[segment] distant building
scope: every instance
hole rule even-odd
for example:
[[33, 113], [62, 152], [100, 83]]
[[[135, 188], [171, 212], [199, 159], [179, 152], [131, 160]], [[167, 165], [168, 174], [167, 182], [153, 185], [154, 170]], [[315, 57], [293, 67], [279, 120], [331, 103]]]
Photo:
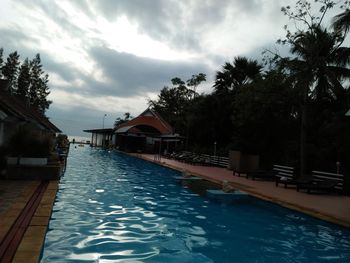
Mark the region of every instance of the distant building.
[[149, 108], [137, 117], [129, 121], [118, 126], [115, 132], [117, 136], [116, 139], [116, 144], [119, 149], [130, 152], [159, 152], [163, 153], [165, 151], [170, 152], [174, 151], [177, 146], [182, 143], [182, 137], [174, 132], [173, 128], [158, 114]]
[[16, 96], [12, 95], [8, 92], [8, 84], [7, 80], [0, 79], [0, 146], [6, 143], [8, 140], [16, 130], [17, 127], [24, 125], [40, 132], [43, 134], [50, 134], [54, 135], [61, 132], [54, 124], [50, 122], [48, 118], [43, 114], [32, 107], [28, 105], [26, 101]]
[[90, 145], [96, 147], [114, 147], [115, 145], [115, 139], [116, 135], [115, 134], [115, 130], [112, 128], [105, 128], [103, 129], [94, 129], [84, 130], [84, 132], [91, 133], [91, 138]]
[[148, 152], [157, 153], [159, 152], [164, 153], [164, 151], [171, 152], [175, 150], [182, 142], [182, 137], [174, 132], [173, 128], [158, 114], [154, 111], [148, 108], [137, 117], [120, 125], [114, 129], [99, 129], [83, 130], [86, 132], [92, 133], [91, 140], [91, 146], [113, 146], [123, 151], [132, 152]]

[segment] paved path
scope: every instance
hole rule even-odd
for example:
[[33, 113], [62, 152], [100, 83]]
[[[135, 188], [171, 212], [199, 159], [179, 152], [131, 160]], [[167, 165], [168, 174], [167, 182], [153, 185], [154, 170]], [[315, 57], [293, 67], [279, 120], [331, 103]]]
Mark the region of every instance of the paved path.
[[[40, 256], [53, 205], [58, 187], [58, 181], [50, 181], [50, 182], [44, 193], [36, 210], [25, 230], [24, 235], [18, 245], [15, 255], [11, 262], [17, 263], [34, 263], [39, 261]], [[0, 180], [0, 243], [1, 245], [21, 214], [26, 205], [29, 201], [40, 183], [40, 181], [30, 180]]]
[[138, 154], [138, 157], [178, 170], [187, 172], [217, 183], [222, 184], [223, 181], [227, 181], [235, 188], [248, 192], [252, 195], [281, 205], [292, 209], [297, 210], [328, 221], [345, 226], [350, 227], [350, 197], [348, 196], [317, 194], [309, 194], [302, 192], [298, 192], [294, 189], [285, 189], [282, 187], [276, 187], [274, 182], [270, 182], [247, 179], [244, 177], [233, 176], [232, 171], [224, 168], [201, 166], [192, 165], [169, 159], [163, 158], [159, 161], [155, 161], [154, 155]]

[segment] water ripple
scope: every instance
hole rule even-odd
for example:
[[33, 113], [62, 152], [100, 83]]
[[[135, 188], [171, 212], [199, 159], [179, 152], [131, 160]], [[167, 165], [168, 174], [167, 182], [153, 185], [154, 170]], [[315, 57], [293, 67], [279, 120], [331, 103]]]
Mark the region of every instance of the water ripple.
[[350, 262], [350, 231], [271, 204], [254, 199], [246, 200], [231, 205], [212, 202], [176, 184], [173, 177], [180, 174], [171, 170], [121, 154], [83, 147], [71, 148], [66, 174], [61, 181], [45, 242], [45, 246], [41, 261], [46, 262], [216, 262], [229, 262], [334, 262], [339, 263]]

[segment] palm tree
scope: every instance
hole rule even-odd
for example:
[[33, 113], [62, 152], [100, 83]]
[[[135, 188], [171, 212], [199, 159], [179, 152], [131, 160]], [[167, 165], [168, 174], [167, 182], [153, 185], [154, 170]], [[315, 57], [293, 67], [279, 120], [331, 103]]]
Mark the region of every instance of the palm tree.
[[342, 32], [346, 35], [350, 28], [350, 9], [348, 9], [334, 17], [333, 22], [333, 27], [336, 31], [341, 32]]
[[245, 57], [235, 57], [233, 63], [226, 62], [222, 67], [222, 71], [218, 71], [216, 74], [216, 79], [214, 85], [216, 92], [227, 91], [233, 91], [242, 85], [250, 83], [256, 79], [261, 77], [262, 66], [258, 64], [257, 60], [249, 60]]
[[350, 79], [350, 69], [346, 67], [350, 61], [350, 48], [344, 47], [340, 47], [342, 41], [337, 33], [330, 33], [319, 25], [312, 25], [308, 31], [299, 33], [294, 36], [291, 42], [292, 46], [290, 52], [297, 57], [290, 59], [282, 59], [282, 63], [290, 71], [290, 75], [293, 80], [301, 98], [301, 129], [300, 152], [300, 168], [301, 176], [305, 171], [305, 159], [306, 155], [305, 148], [306, 144], [307, 106], [310, 100], [335, 100], [340, 98], [346, 93], [342, 85], [342, 81], [346, 79]]

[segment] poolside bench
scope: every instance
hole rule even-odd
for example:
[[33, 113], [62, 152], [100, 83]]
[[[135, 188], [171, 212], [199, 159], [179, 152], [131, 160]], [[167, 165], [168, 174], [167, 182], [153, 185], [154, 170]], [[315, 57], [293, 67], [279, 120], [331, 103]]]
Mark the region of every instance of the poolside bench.
[[343, 190], [344, 179], [344, 175], [342, 174], [331, 173], [327, 172], [319, 171], [314, 170], [313, 172], [312, 170], [312, 181], [307, 183], [301, 183], [297, 185], [297, 191], [304, 189], [309, 193], [313, 192], [311, 191], [318, 192], [336, 192], [341, 193]]
[[291, 180], [294, 180], [294, 168], [289, 166], [284, 166], [275, 164], [274, 166], [273, 164], [273, 169], [268, 171], [259, 169], [249, 172], [246, 173], [246, 178], [250, 178], [254, 180], [256, 179], [265, 180], [275, 180], [276, 186], [280, 183], [284, 184], [286, 189], [288, 184], [293, 184]]
[[279, 184], [283, 184], [285, 189], [286, 188], [290, 185], [296, 186], [298, 181], [295, 176], [295, 171], [294, 167], [281, 165], [273, 165], [273, 170], [275, 173], [275, 184], [277, 188]]

